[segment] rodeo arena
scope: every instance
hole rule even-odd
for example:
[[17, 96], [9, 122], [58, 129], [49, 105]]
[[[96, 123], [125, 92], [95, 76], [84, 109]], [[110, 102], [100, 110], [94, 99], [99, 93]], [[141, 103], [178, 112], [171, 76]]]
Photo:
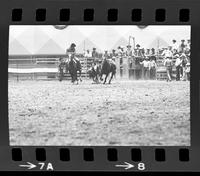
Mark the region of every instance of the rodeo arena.
[[109, 145], [124, 146], [190, 146], [190, 49], [191, 45], [190, 36], [190, 26], [67, 26], [63, 25], [51, 26], [24, 26], [10, 26], [8, 72], [9, 78], [8, 82], [9, 88], [9, 117], [10, 145], [64, 145], [75, 146], [80, 145], [105, 146]]

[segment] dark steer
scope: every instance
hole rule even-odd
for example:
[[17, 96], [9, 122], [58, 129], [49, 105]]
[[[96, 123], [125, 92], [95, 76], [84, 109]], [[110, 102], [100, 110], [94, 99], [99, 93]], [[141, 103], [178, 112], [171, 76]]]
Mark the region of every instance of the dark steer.
[[92, 67], [88, 70], [87, 74], [88, 73], [89, 74], [89, 78], [94, 80], [93, 81], [93, 82], [98, 84], [99, 83], [100, 69], [101, 69], [100, 66], [98, 66], [94, 67], [96, 66]]

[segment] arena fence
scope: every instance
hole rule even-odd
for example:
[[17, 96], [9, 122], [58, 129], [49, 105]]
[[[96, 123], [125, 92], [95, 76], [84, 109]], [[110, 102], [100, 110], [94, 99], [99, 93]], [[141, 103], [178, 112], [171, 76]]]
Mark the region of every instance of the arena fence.
[[[9, 66], [8, 70], [10, 79], [18, 79], [16, 80], [25, 79], [57, 79], [59, 74], [58, 71], [59, 59], [62, 58], [67, 58], [67, 56], [65, 55], [27, 55], [19, 56], [21, 55], [17, 55], [13, 56], [9, 56]], [[82, 68], [82, 77], [87, 78], [88, 78], [87, 69], [91, 66], [92, 60], [93, 59], [89, 59], [85, 58], [81, 55], [78, 56], [81, 62]], [[65, 73], [64, 77], [65, 79], [69, 79], [70, 77], [69, 73]]]
[[[13, 56], [9, 56], [9, 66], [8, 71], [9, 75], [9, 79], [14, 79], [18, 80], [27, 79], [58, 79], [58, 72], [59, 58], [67, 58], [67, 56], [65, 55], [11, 55]], [[116, 75], [118, 78], [129, 79], [144, 79], [142, 66], [139, 64], [135, 63], [135, 59], [134, 59], [130, 57], [125, 57], [121, 58], [116, 56], [115, 61], [117, 67], [117, 71]], [[88, 79], [89, 76], [87, 72], [88, 70], [91, 66], [93, 62], [93, 58], [86, 58], [82, 55], [81, 54], [77, 56], [79, 59], [81, 63], [82, 67], [82, 77], [86, 79]], [[158, 57], [157, 60], [157, 67], [158, 65], [156, 72], [155, 79], [159, 80], [163, 80], [166, 79], [167, 75], [166, 74], [166, 70], [163, 64], [163, 58]], [[65, 73], [64, 78], [65, 79], [70, 79], [70, 77], [69, 73]], [[173, 74], [175, 74], [175, 68], [173, 68]]]

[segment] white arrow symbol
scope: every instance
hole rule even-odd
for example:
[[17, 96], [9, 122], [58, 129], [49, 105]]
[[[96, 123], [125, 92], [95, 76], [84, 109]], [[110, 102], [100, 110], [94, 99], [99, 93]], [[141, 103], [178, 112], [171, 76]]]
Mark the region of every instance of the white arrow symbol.
[[21, 167], [27, 167], [28, 169], [32, 169], [36, 167], [37, 167], [37, 166], [29, 162], [27, 162], [27, 165], [18, 165]]
[[114, 165], [117, 167], [124, 167], [126, 170], [134, 167], [135, 166], [127, 162], [123, 162], [126, 164], [124, 165]]

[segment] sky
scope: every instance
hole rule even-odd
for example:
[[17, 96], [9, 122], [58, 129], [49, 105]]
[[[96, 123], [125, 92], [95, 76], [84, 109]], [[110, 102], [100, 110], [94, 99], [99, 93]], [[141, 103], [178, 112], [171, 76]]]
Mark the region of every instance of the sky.
[[[191, 27], [187, 25], [150, 25], [143, 29], [141, 29], [135, 25], [108, 25], [110, 26], [102, 25], [70, 25], [65, 28], [66, 29], [60, 30], [51, 25], [11, 25], [9, 31], [9, 55], [44, 54], [65, 54], [66, 50], [70, 46], [71, 42], [76, 44], [76, 51], [79, 53], [83, 53], [86, 49], [92, 50], [93, 47], [97, 48], [97, 51], [102, 52], [106, 50], [111, 51], [109, 50], [115, 49], [119, 46], [127, 47], [130, 35], [135, 40], [135, 44], [139, 44], [143, 48], [158, 48], [158, 42], [160, 47], [166, 47], [167, 45], [171, 45], [173, 39], [176, 39], [180, 44], [180, 40], [185, 39], [185, 40], [190, 39], [191, 31]], [[131, 40], [131, 44], [133, 47], [133, 40]]]

